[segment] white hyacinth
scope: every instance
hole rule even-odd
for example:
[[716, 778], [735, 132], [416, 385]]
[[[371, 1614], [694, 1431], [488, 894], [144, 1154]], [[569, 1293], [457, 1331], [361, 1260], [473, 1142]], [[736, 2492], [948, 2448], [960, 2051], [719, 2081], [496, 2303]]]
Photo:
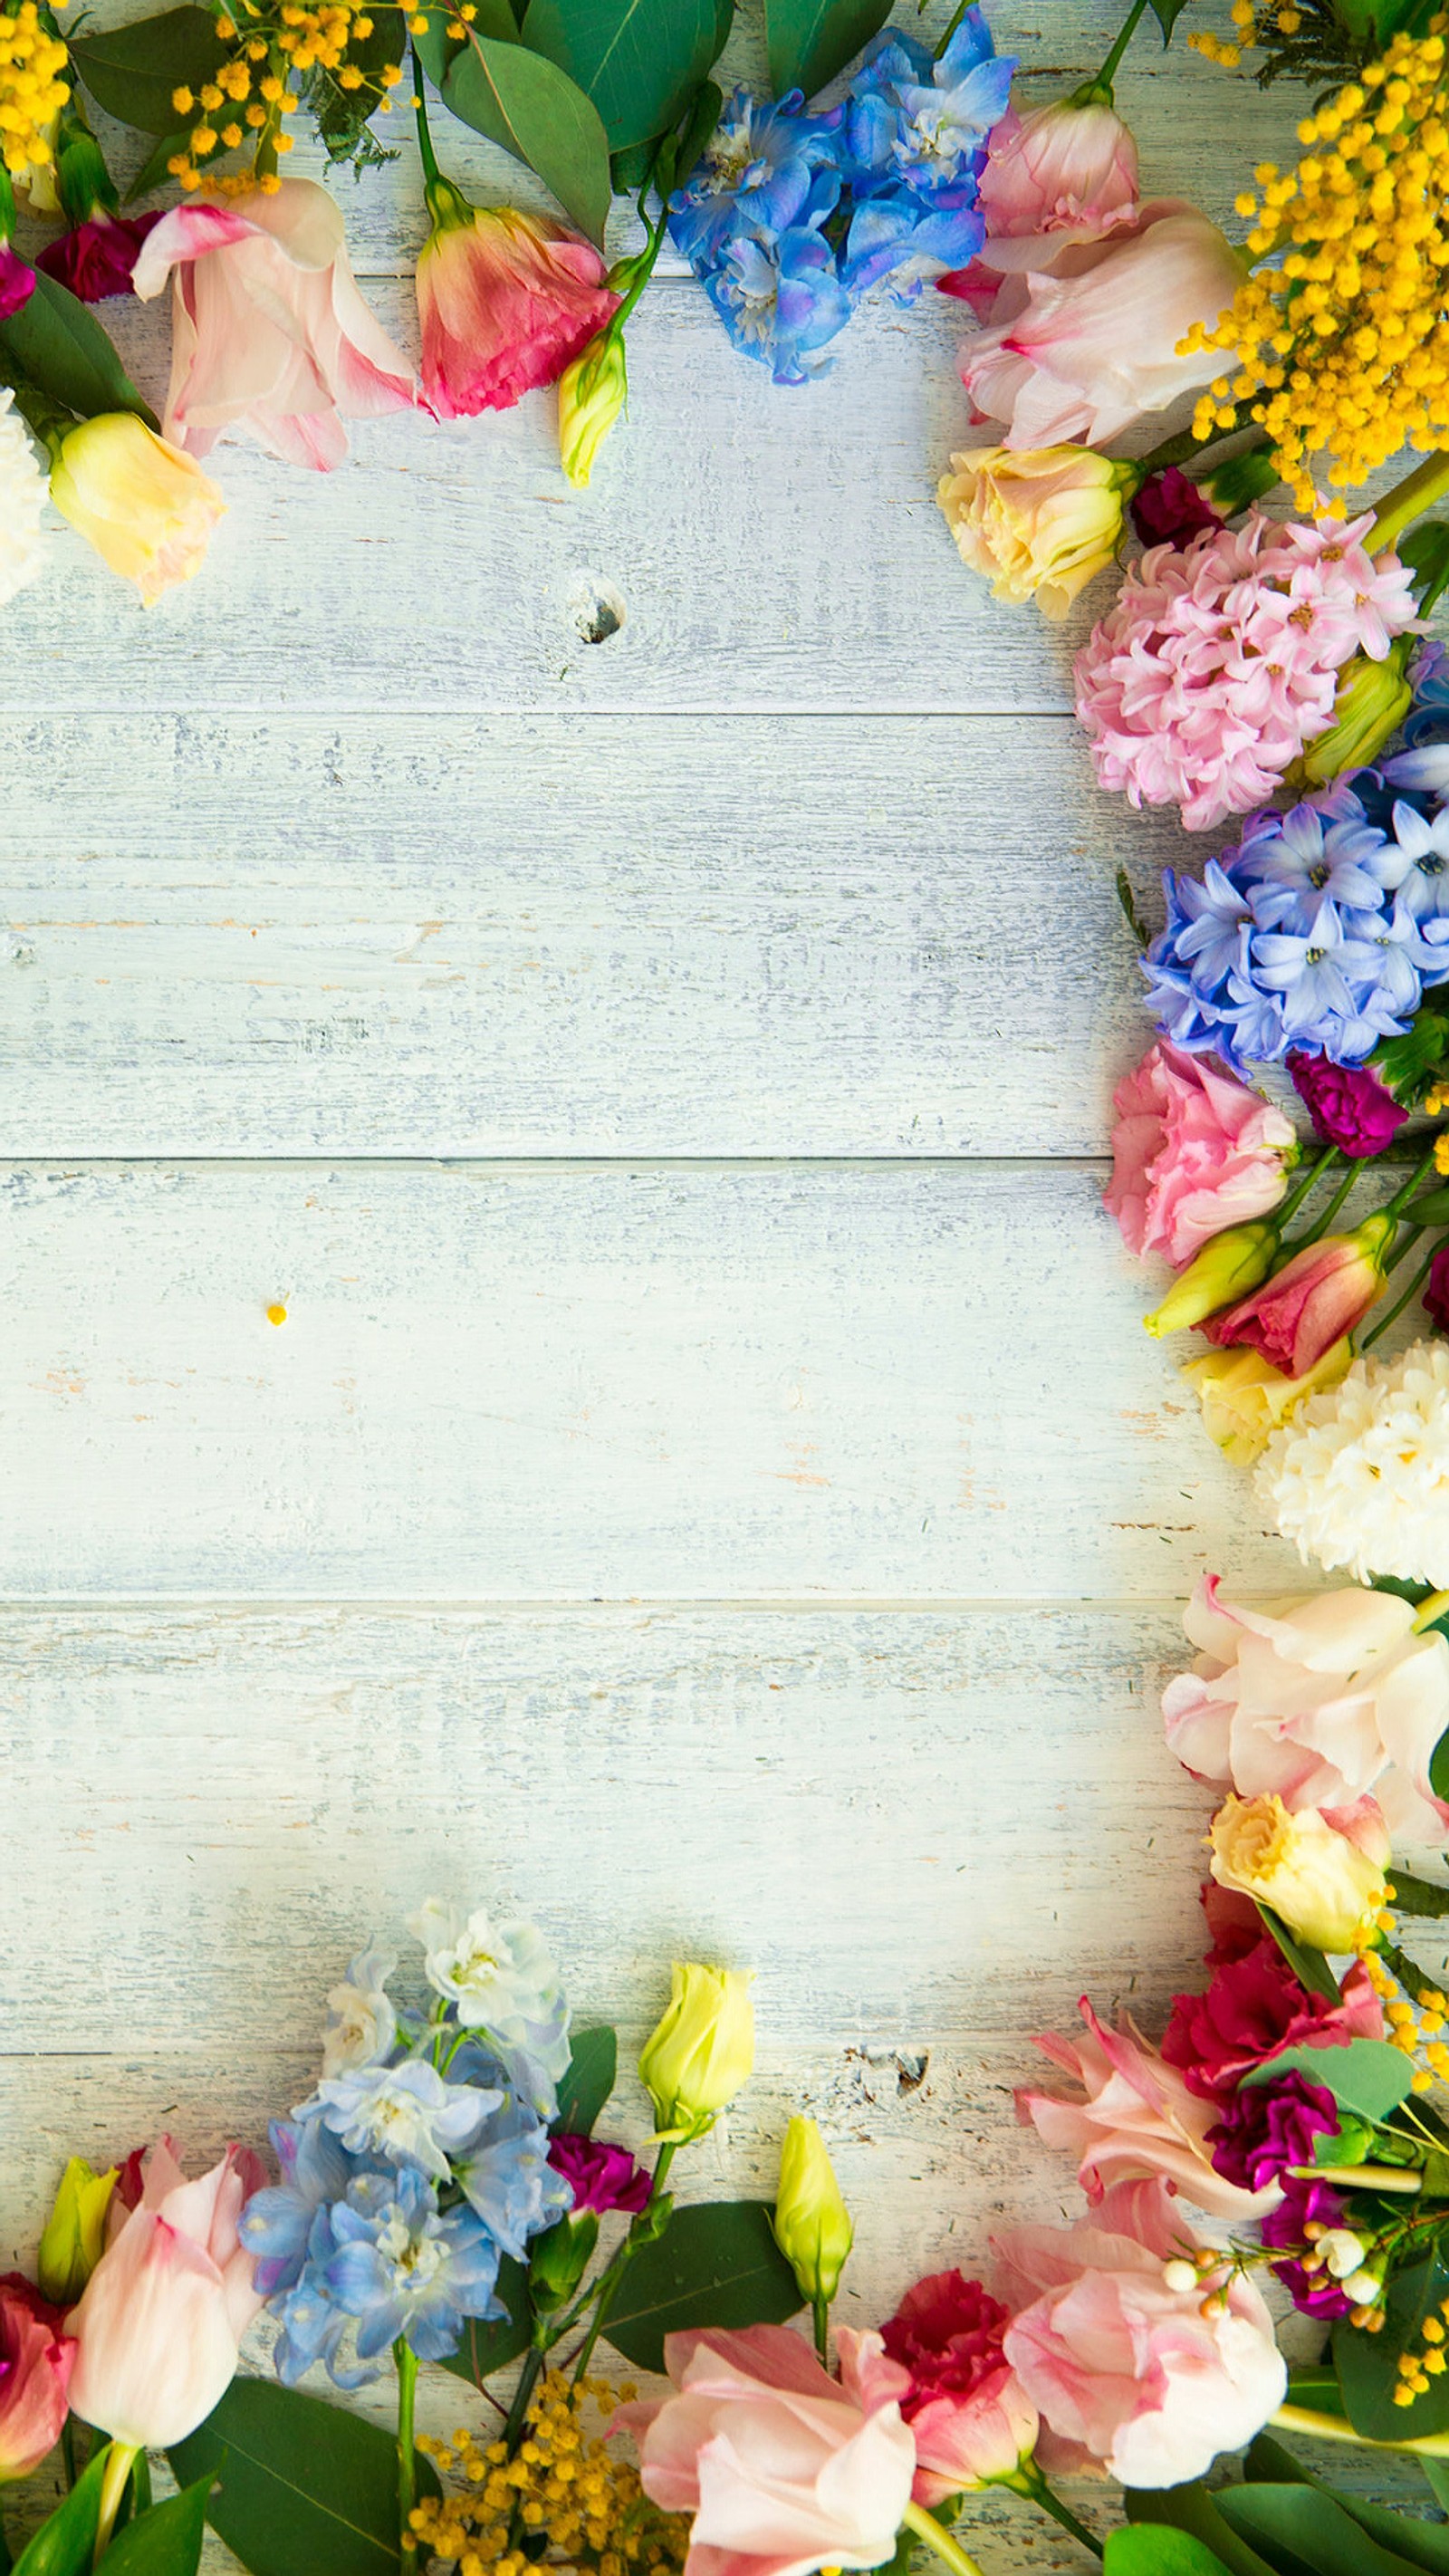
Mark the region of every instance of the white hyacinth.
[[0, 607], [4, 606], [41, 571], [47, 550], [39, 528], [49, 481], [38, 461], [22, 419], [13, 406], [11, 388], [0, 386]]
[[1296, 1543], [1301, 1556], [1330, 1569], [1346, 1567], [1362, 1582], [1377, 1574], [1449, 1589], [1449, 1343], [1423, 1339], [1393, 1361], [1359, 1358], [1339, 1385], [1309, 1399], [1271, 1439], [1258, 1469], [1257, 1488], [1283, 1535]]

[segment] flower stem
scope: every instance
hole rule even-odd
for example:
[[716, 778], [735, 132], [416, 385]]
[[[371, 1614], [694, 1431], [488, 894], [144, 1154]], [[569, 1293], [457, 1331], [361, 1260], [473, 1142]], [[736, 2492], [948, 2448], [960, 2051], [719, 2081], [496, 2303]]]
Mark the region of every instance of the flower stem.
[[1449, 451], [1436, 451], [1396, 486], [1376, 510], [1368, 541], [1374, 555], [1391, 549], [1416, 518], [1449, 492]]
[[524, 2360], [505, 2423], [502, 2436], [510, 2457], [516, 2456], [526, 2428], [529, 2402], [546, 2358], [546, 2349], [536, 2336]]
[[432, 143], [424, 91], [424, 77], [415, 42], [411, 48], [415, 93], [415, 123], [424, 176], [425, 188], [436, 183], [441, 174]]
[[416, 2562], [416, 2543], [410, 2526], [415, 2499], [415, 2456], [414, 2423], [418, 2363], [416, 2356], [404, 2339], [399, 2338], [393, 2347], [398, 2383], [398, 2505], [401, 2560], [404, 2569], [412, 2569]]
[[1404, 1204], [1435, 1167], [1437, 1148], [1437, 1140], [1419, 1162], [1399, 1189], [1386, 1204], [1382, 1213], [1397, 1218]]
[[931, 2513], [914, 2502], [907, 2502], [903, 2518], [903, 2526], [934, 2552], [952, 2572], [952, 2576], [983, 2576], [979, 2566]]
[[933, 60], [938, 61], [942, 58], [966, 13], [971, 0], [957, 0], [957, 4], [953, 11], [945, 29], [934, 50]]
[[1300, 1205], [1342, 1150], [1331, 1142], [1324, 1149], [1305, 1176], [1295, 1186], [1277, 1212], [1277, 1222], [1281, 1230], [1289, 1223]]
[[816, 2351], [823, 2367], [829, 2367], [829, 2302], [822, 2292], [817, 2291], [812, 2301], [813, 2331]]
[[1103, 2544], [1072, 2512], [1050, 2486], [1033, 2458], [1022, 2462], [1014, 2475], [994, 2483], [1003, 2484], [1032, 2501], [1100, 2560], [1104, 2555]]
[[98, 2566], [110, 2544], [125, 2491], [138, 2455], [138, 2447], [116, 2441], [110, 2445], [101, 2487], [98, 2523], [93, 2564]]
[[1419, 1292], [1427, 1277], [1439, 1246], [1434, 1244], [1406, 1288], [1390, 1309], [1377, 1321], [1372, 1330], [1360, 1339], [1359, 1350], [1366, 1351], [1387, 1331]]
[[1449, 2458], [1449, 2433], [1423, 2436], [1400, 2443], [1383, 2442], [1358, 2434], [1343, 2417], [1289, 2404], [1280, 2407], [1272, 2419], [1274, 2424], [1306, 2436], [1349, 2443], [1356, 2446], [1396, 2453], [1414, 2454], [1425, 2457]]
[[[601, 2278], [594, 2313], [574, 2366], [573, 2383], [577, 2387], [585, 2373], [639, 2239], [633, 2226]], [[675, 2142], [666, 2140], [661, 2144], [654, 2170], [649, 2201], [644, 2216], [654, 2209], [661, 2196], [676, 2150]]]
[[1148, 0], [1134, 0], [1129, 13], [1098, 73], [1071, 93], [1069, 104], [1080, 108], [1095, 104], [1113, 105], [1113, 81], [1132, 36], [1145, 10]]
[[1284, 1249], [1290, 1257], [1320, 1239], [1328, 1230], [1360, 1175], [1360, 1164], [1351, 1160], [1348, 1168], [1325, 1208], [1305, 1232], [1291, 1246], [1285, 1245]]

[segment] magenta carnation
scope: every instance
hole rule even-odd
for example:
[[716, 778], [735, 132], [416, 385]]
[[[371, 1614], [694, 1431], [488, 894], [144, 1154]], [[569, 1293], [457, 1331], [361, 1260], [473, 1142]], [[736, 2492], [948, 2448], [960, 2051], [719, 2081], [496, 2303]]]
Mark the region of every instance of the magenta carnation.
[[1351, 523], [1277, 524], [1254, 511], [1240, 529], [1206, 529], [1181, 550], [1154, 546], [1127, 576], [1114, 609], [1097, 625], [1076, 659], [1076, 713], [1089, 734], [1099, 784], [1126, 793], [1134, 806], [1177, 802], [1188, 829], [1206, 829], [1264, 803], [1309, 741], [1332, 723], [1338, 671], [1357, 651], [1382, 661], [1392, 640], [1415, 622], [1409, 570], [1391, 555], [1376, 561], [1364, 549], [1371, 513]]
[[97, 214], [46, 246], [38, 255], [37, 266], [84, 302], [91, 303], [131, 292], [133, 269], [142, 244], [162, 218], [158, 210], [127, 218]]
[[1166, 543], [1180, 547], [1201, 530], [1220, 528], [1225, 523], [1198, 486], [1176, 466], [1170, 466], [1149, 477], [1129, 505], [1134, 526], [1145, 547]]
[[1362, 1159], [1380, 1154], [1409, 1116], [1370, 1067], [1333, 1064], [1326, 1057], [1296, 1050], [1287, 1057], [1287, 1067], [1321, 1141], [1334, 1144], [1351, 1158]]
[[1206, 2133], [1216, 2171], [1241, 2188], [1258, 2193], [1278, 2181], [1289, 2167], [1313, 2164], [1319, 2135], [1337, 2136], [1340, 2126], [1337, 2102], [1330, 2090], [1293, 2071], [1276, 2082], [1243, 2086], [1223, 2107], [1221, 2119]]
[[27, 301], [34, 290], [35, 273], [16, 253], [8, 240], [0, 239], [0, 320], [7, 319]]
[[551, 2137], [548, 2150], [548, 2162], [574, 2190], [573, 2213], [621, 2211], [637, 2215], [648, 2203], [652, 2180], [625, 2148], [583, 2136], [564, 2133]]
[[1441, 1247], [1433, 1257], [1422, 1301], [1425, 1309], [1436, 1330], [1442, 1333], [1449, 1333], [1449, 1247]]

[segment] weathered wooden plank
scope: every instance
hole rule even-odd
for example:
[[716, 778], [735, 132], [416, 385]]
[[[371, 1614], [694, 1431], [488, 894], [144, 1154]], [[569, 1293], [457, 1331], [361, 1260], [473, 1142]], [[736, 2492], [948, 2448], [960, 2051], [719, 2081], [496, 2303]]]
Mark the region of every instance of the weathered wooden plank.
[[5, 774], [66, 779], [64, 797], [9, 799], [0, 815], [0, 1149], [15, 1154], [608, 1154], [1075, 1153], [1100, 1151], [1112, 1083], [1149, 1035], [1113, 875], [1124, 850], [1142, 883], [1183, 845], [1174, 824], [1130, 815], [1092, 792], [1084, 751], [1061, 722], [748, 719], [706, 731], [661, 719], [621, 720], [583, 735], [569, 719], [342, 717], [135, 717], [119, 769], [112, 733], [81, 717], [11, 719], [0, 732]]
[[[469, 1597], [1072, 1597], [1186, 1589], [1208, 1559], [1282, 1574], [1286, 1552], [1254, 1545], [1250, 1489], [1200, 1439], [1170, 1358], [1141, 1335], [1142, 1282], [1099, 1207], [1097, 1167], [884, 1165], [792, 1167], [18, 1167], [8, 1178], [2, 1263], [14, 1453], [28, 1462], [0, 1500], [0, 1583], [11, 1592]], [[274, 1299], [291, 1309], [280, 1331], [265, 1319]]]

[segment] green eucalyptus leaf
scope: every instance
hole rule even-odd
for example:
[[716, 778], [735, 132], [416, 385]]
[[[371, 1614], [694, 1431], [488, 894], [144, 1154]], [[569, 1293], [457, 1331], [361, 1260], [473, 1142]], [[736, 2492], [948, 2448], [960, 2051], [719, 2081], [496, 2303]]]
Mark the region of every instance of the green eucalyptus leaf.
[[1217, 2501], [1198, 2480], [1166, 2489], [1126, 2490], [1123, 2501], [1129, 2525], [1163, 2527], [1185, 2532], [1205, 2543], [1232, 2576], [1275, 2576], [1274, 2568], [1231, 2528], [1218, 2509]]
[[106, 2553], [107, 2576], [196, 2576], [204, 2539], [212, 2478], [208, 2473], [176, 2495], [134, 2517], [117, 2536]]
[[1399, 2381], [1396, 2363], [1400, 2351], [1419, 2342], [1424, 2315], [1438, 2312], [1442, 2301], [1449, 2293], [1449, 2268], [1436, 2245], [1434, 2252], [1390, 2277], [1385, 2303], [1385, 2325], [1374, 2335], [1340, 2320], [1333, 2329], [1332, 2352], [1346, 2414], [1355, 2431], [1368, 2439], [1394, 2443], [1449, 2431], [1449, 2372], [1430, 2380], [1429, 2389], [1405, 2408], [1393, 2402]]
[[519, 42], [478, 35], [475, 24], [460, 41], [447, 34], [457, 15], [447, 0], [423, 0], [418, 15], [427, 17], [427, 29], [413, 37], [424, 67], [452, 114], [532, 168], [587, 237], [601, 245], [611, 199], [608, 140], [597, 108], [558, 65]]
[[30, 2539], [14, 2563], [13, 2576], [90, 2576], [98, 2528], [101, 2490], [110, 2446], [103, 2443], [72, 2491]]
[[1162, 32], [1164, 51], [1170, 43], [1176, 22], [1189, 0], [1149, 0]]
[[708, 79], [701, 88], [677, 143], [675, 161], [675, 180], [681, 184], [688, 180], [717, 128], [723, 103], [722, 93], [717, 83]]
[[[1419, 1917], [1431, 1918], [1449, 1915], [1449, 1886], [1426, 1881], [1391, 1864], [1390, 1883], [1394, 1890], [1393, 1904], [1396, 1911]], [[1449, 1223], [1448, 1213], [1442, 1222]]]
[[596, 106], [613, 152], [652, 141], [675, 123], [716, 57], [716, 0], [530, 0], [523, 24], [523, 43], [561, 67]]
[[[345, 2409], [267, 2380], [237, 2378], [206, 2422], [167, 2455], [179, 2482], [211, 2476], [216, 2481], [206, 2519], [252, 2576], [390, 2576], [400, 2576], [396, 2444], [393, 2435]], [[437, 2494], [436, 2476], [420, 2455], [415, 2466], [419, 2494]]]
[[1117, 2529], [1108, 2536], [1103, 2557], [1103, 2576], [1228, 2576], [1223, 2561], [1203, 2540], [1185, 2531], [1143, 2523]]
[[213, 78], [227, 51], [208, 9], [186, 5], [106, 31], [82, 31], [68, 37], [69, 54], [84, 85], [101, 107], [120, 121], [151, 135], [171, 136], [178, 120], [172, 93], [181, 85], [196, 91]]
[[124, 191], [124, 200], [128, 204], [158, 188], [168, 185], [172, 175], [169, 168], [170, 161], [189, 149], [188, 134], [180, 130], [161, 136], [154, 144], [143, 163]]
[[699, 2204], [676, 2210], [663, 2236], [635, 2251], [603, 2330], [608, 2341], [637, 2367], [657, 2372], [664, 2370], [664, 2338], [675, 2331], [708, 2325], [731, 2328], [783, 2321], [797, 2313], [803, 2303], [793, 2271], [774, 2242], [770, 2205], [756, 2200]]
[[882, 27], [890, 14], [891, 0], [766, 0], [765, 15], [771, 88], [777, 96], [797, 87], [809, 98], [827, 85]]
[[1327, 2489], [1309, 2483], [1251, 2484], [1220, 2489], [1215, 2500], [1226, 2522], [1288, 2576], [1412, 2576], [1411, 2562], [1381, 2546]]
[[1449, 2461], [1421, 2457], [1419, 2464], [1428, 2483], [1440, 2506], [1449, 2512]]
[[1287, 2072], [1298, 2072], [1331, 2092], [1340, 2107], [1371, 2122], [1380, 2122], [1406, 2098], [1412, 2087], [1413, 2066], [1404, 2053], [1384, 2041], [1356, 2038], [1349, 2042], [1319, 2047], [1297, 2045], [1286, 2049], [1252, 2069], [1241, 2080], [1242, 2086], [1255, 2087], [1276, 2081]]
[[480, 2389], [488, 2377], [505, 2368], [525, 2352], [531, 2340], [533, 2321], [529, 2298], [527, 2268], [510, 2256], [502, 2257], [495, 2291], [508, 2313], [499, 2320], [466, 2320], [458, 2349], [441, 2366]]
[[550, 2127], [558, 2133], [589, 2136], [614, 2090], [617, 2071], [617, 2034], [610, 2026], [598, 2025], [573, 2033], [570, 2064], [558, 2088], [558, 2107]]
[[160, 429], [157, 418], [124, 368], [112, 341], [88, 307], [44, 272], [38, 270], [31, 296], [0, 324], [0, 347], [29, 379], [60, 404], [86, 418], [109, 412], [133, 412], [153, 429]]

